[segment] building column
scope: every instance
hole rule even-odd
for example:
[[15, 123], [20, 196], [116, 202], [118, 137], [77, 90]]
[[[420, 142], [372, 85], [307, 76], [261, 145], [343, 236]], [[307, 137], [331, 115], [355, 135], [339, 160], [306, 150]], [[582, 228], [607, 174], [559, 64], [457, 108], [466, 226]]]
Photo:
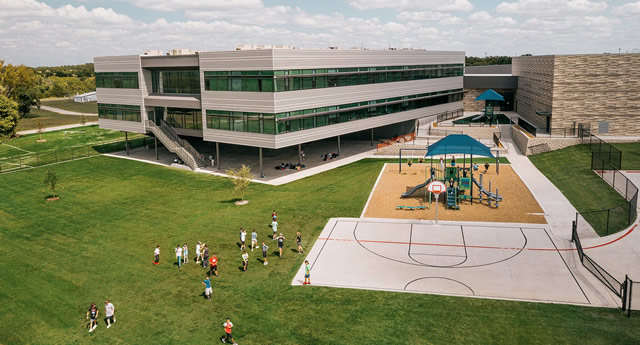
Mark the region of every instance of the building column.
[[158, 147], [158, 143], [157, 136], [154, 135], [155, 143], [155, 150], [156, 160], [159, 160]]
[[341, 153], [341, 148], [340, 135], [338, 135], [337, 138], [337, 146], [338, 152], [337, 152], [339, 156]]
[[129, 147], [128, 136], [128, 132], [125, 131], [125, 146], [126, 154], [129, 155]]
[[262, 147], [259, 147], [259, 162], [260, 178], [264, 178], [265, 176], [263, 172], [263, 152]]
[[216, 164], [217, 168], [215, 169], [220, 170], [220, 157], [219, 142], [216, 142], [216, 158], [215, 156]]
[[373, 146], [374, 133], [374, 129], [372, 127], [371, 129], [371, 146]]
[[302, 153], [301, 144], [298, 144], [298, 151], [299, 165], [303, 164], [302, 163]]

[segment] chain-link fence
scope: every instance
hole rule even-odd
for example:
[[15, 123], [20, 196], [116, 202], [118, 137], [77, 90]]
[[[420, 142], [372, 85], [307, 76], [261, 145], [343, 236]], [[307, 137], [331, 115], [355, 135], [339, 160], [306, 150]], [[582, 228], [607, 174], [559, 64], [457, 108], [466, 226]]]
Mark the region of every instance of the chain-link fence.
[[[126, 150], [126, 142], [122, 140], [117, 141], [97, 143], [86, 145], [63, 148], [55, 150], [45, 151], [26, 154], [3, 158], [0, 158], [0, 174], [18, 170], [31, 168], [74, 160], [91, 157], [101, 154]], [[128, 140], [129, 149], [141, 147], [151, 143], [153, 139], [145, 136]]]

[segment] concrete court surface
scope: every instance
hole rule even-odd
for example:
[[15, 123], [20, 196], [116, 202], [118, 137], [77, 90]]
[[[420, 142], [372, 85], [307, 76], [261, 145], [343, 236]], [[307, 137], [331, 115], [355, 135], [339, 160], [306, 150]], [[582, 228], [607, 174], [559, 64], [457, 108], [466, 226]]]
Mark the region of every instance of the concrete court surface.
[[[616, 307], [617, 303], [611, 294], [603, 293], [589, 282], [582, 279], [582, 274], [574, 274], [567, 261], [558, 249], [545, 225], [503, 223], [466, 223], [420, 221], [360, 218], [332, 218], [327, 224], [307, 257], [311, 265], [311, 285], [321, 286], [435, 294], [554, 303]], [[304, 277], [303, 265], [294, 278], [292, 285], [301, 285]]]

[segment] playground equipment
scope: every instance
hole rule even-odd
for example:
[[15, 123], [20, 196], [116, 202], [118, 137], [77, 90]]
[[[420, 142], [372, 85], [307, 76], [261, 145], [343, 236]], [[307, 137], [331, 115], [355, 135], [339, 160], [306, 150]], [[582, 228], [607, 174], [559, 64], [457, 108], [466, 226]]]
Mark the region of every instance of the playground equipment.
[[[473, 164], [473, 154], [495, 158], [491, 152], [486, 146], [474, 139], [466, 135], [456, 135], [447, 136], [434, 144], [429, 146], [425, 158], [437, 155], [444, 155], [443, 165], [444, 169], [438, 169], [434, 168], [432, 158], [429, 172], [430, 177], [425, 177], [425, 182], [414, 187], [400, 196], [404, 198], [410, 197], [427, 186], [431, 181], [441, 181], [447, 186], [445, 202], [447, 208], [459, 210], [461, 201], [469, 200], [471, 204], [474, 202], [473, 192], [474, 183], [478, 190], [478, 197], [474, 199], [481, 203], [485, 199], [490, 207], [492, 202], [496, 208], [503, 199], [496, 187], [495, 194], [491, 188], [491, 181], [489, 181], [489, 187], [487, 191], [483, 184], [483, 177], [481, 174], [479, 183], [473, 176], [474, 171]], [[446, 165], [446, 154], [463, 154], [463, 166], [456, 165], [455, 160], [451, 160], [450, 167]], [[425, 198], [431, 203], [432, 198], [432, 193], [427, 193], [425, 189]], [[470, 154], [471, 162], [468, 168], [466, 165], [466, 155]], [[498, 159], [495, 164], [499, 164]]]
[[483, 111], [483, 114], [477, 117], [478, 119], [485, 115], [485, 121], [490, 125], [497, 123], [496, 115], [494, 112], [494, 105], [499, 105], [499, 102], [504, 102], [504, 97], [492, 89], [488, 89], [488, 90], [484, 92], [475, 99], [477, 101], [485, 100], [485, 107]]

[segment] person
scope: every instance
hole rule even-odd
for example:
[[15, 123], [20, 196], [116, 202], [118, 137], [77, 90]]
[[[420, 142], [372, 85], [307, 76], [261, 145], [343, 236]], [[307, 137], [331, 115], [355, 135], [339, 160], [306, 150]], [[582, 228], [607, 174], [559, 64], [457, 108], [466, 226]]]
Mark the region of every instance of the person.
[[440, 161], [439, 161], [441, 169], [441, 171], [444, 171], [445, 163], [443, 157], [440, 157]]
[[158, 244], [156, 248], [154, 251], [154, 255], [155, 259], [153, 263], [154, 265], [158, 265], [159, 263], [160, 247]]
[[208, 261], [209, 259], [209, 249], [207, 245], [208, 244], [203, 244], [204, 247], [202, 255], [203, 258], [202, 263], [202, 267], [206, 269], [209, 263]]
[[115, 323], [116, 321], [114, 314], [114, 305], [107, 299], [105, 302], [105, 312], [107, 324], [106, 328], [110, 328], [112, 323]]
[[473, 171], [478, 171], [479, 168], [477, 163], [474, 163], [473, 166]]
[[178, 244], [175, 250], [177, 261], [179, 269], [179, 270], [181, 269], [182, 253], [182, 247]]
[[209, 275], [207, 275], [202, 283], [204, 286], [205, 284], [205, 294], [206, 298], [210, 300], [211, 298], [212, 291], [210, 278]]
[[468, 168], [462, 170], [463, 172], [463, 177], [466, 178], [468, 173], [467, 172]]
[[277, 231], [278, 225], [277, 221], [274, 219], [272, 222], [271, 226], [273, 231], [273, 240], [277, 239], [276, 238]]
[[246, 272], [247, 270], [248, 264], [248, 260], [249, 256], [245, 249], [242, 254], [243, 266], [243, 271]]
[[209, 260], [210, 268], [209, 275], [213, 275], [218, 276], [217, 268], [218, 262], [217, 256], [214, 252]]
[[258, 245], [257, 234], [256, 230], [254, 228], [251, 235], [252, 237], [251, 241], [252, 241], [251, 246], [251, 250], [252, 252], [257, 245]]
[[268, 247], [263, 240], [262, 244], [262, 248], [263, 262], [264, 265], [268, 265], [267, 255]]
[[305, 159], [305, 155], [304, 150], [301, 150], [300, 152], [301, 156], [301, 160], [304, 161]]
[[436, 171], [436, 169], [432, 167], [430, 169], [430, 175], [432, 180], [435, 179]]
[[299, 232], [297, 232], [296, 241], [298, 249], [298, 253], [300, 254], [304, 252], [301, 243], [301, 233]]
[[489, 168], [489, 164], [487, 161], [484, 166], [485, 168], [485, 169], [484, 173], [488, 173]]
[[199, 240], [196, 245], [196, 264], [199, 264], [201, 259], [201, 244]]
[[272, 221], [277, 221], [277, 215], [275, 210], [273, 210], [272, 213]]
[[241, 227], [240, 233], [240, 237], [241, 245], [240, 250], [245, 250], [246, 232], [246, 230], [242, 228]]
[[455, 166], [456, 162], [455, 160], [455, 156], [452, 156], [451, 162], [451, 166]]
[[89, 328], [89, 332], [93, 332], [97, 326], [97, 320], [99, 312], [98, 308], [97, 308], [95, 303], [92, 303], [86, 315], [86, 319], [90, 320]]
[[279, 254], [280, 258], [282, 257], [283, 253], [283, 247], [285, 238], [281, 232], [278, 238], [277, 237], [278, 242]]
[[308, 260], [305, 260], [305, 272], [304, 281], [303, 285], [310, 285], [310, 266]]
[[188, 263], [189, 254], [188, 251], [188, 247], [186, 243], [184, 243], [183, 246], [183, 262], [184, 264]]
[[224, 322], [223, 326], [225, 330], [225, 336], [220, 340], [224, 343], [228, 342], [226, 341], [230, 341], [234, 344], [232, 345], [237, 345], [237, 344], [234, 340], [232, 334], [232, 329], [233, 325], [230, 320], [231, 319], [227, 318], [225, 324]]
[[215, 167], [215, 159], [213, 155], [211, 155], [210, 154], [209, 159], [211, 163], [211, 167]]
[[450, 178], [449, 184], [452, 189], [454, 186], [454, 179], [452, 178]]

